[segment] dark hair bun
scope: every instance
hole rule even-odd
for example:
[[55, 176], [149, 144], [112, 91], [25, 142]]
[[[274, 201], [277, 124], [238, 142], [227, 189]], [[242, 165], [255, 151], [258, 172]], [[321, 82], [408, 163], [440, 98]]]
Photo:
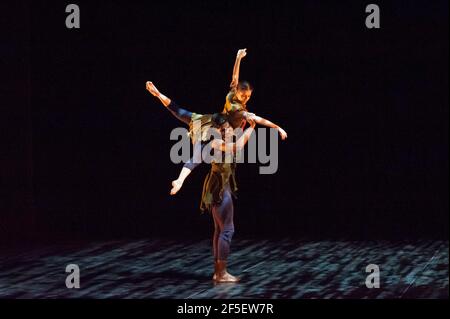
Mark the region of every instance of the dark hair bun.
[[213, 126], [218, 127], [222, 126], [224, 124], [228, 121], [228, 118], [226, 114], [218, 113], [214, 113], [212, 116], [212, 118]]

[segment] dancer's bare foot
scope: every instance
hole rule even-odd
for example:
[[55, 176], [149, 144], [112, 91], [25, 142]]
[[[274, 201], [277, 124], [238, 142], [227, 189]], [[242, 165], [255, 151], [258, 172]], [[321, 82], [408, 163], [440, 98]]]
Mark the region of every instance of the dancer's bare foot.
[[240, 278], [232, 275], [227, 272], [224, 273], [220, 275], [215, 274], [213, 278], [214, 281], [218, 283], [232, 283], [239, 282], [240, 280]]
[[154, 96], [158, 97], [160, 94], [160, 93], [156, 87], [151, 81], [147, 81], [146, 84], [146, 89]]
[[171, 195], [175, 195], [181, 188], [183, 184], [182, 182], [178, 180], [174, 180], [173, 182], [172, 180], [172, 188], [170, 192]]
[[217, 283], [234, 283], [240, 281], [240, 278], [232, 275], [227, 272], [226, 261], [224, 260], [218, 260], [215, 264], [215, 273], [213, 277], [213, 280]]

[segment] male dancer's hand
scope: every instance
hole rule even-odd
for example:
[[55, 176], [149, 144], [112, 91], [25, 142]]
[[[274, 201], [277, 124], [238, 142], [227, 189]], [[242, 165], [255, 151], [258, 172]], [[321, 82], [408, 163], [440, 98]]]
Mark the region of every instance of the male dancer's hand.
[[243, 114], [245, 119], [248, 120], [256, 121], [256, 115], [254, 113], [248, 112], [244, 112]]

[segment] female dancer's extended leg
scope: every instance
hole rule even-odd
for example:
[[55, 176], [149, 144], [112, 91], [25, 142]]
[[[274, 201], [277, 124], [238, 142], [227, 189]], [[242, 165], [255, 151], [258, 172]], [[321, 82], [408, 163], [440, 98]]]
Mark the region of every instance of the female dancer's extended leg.
[[179, 106], [173, 101], [169, 98], [160, 92], [152, 82], [148, 81], [146, 84], [146, 88], [153, 96], [157, 97], [168, 110], [178, 119], [189, 126], [190, 121], [191, 123], [192, 112], [189, 111]]
[[[172, 100], [160, 92], [152, 82], [148, 81], [146, 84], [146, 88], [153, 96], [157, 97], [166, 108], [179, 120], [188, 125], [190, 125], [192, 118], [193, 113], [179, 106]], [[194, 158], [192, 158], [185, 164], [179, 177], [177, 180], [172, 181], [172, 188], [170, 192], [171, 195], [175, 195], [179, 191], [182, 186], [184, 181], [194, 168], [200, 163], [198, 159], [201, 159], [202, 146], [196, 143], [194, 146]]]

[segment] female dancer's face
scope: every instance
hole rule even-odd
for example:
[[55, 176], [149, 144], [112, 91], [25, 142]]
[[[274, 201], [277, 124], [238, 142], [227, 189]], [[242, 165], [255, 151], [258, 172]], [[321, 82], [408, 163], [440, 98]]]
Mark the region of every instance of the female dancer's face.
[[236, 97], [240, 103], [245, 104], [247, 103], [250, 98], [252, 94], [252, 91], [250, 90], [237, 90], [236, 93]]

